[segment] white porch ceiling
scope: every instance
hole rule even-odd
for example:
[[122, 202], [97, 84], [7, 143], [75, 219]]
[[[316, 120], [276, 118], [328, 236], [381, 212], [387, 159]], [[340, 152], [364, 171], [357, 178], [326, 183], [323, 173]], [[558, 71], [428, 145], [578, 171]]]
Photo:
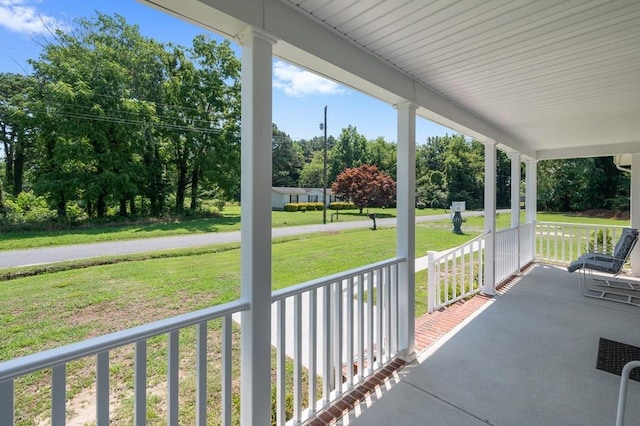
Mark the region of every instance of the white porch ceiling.
[[270, 0], [140, 0], [169, 11], [206, 28], [234, 38], [249, 24], [258, 27], [281, 39], [274, 47], [274, 53], [281, 58], [393, 104], [409, 101], [419, 106], [418, 114], [481, 140], [496, 140], [505, 150], [513, 149], [537, 159], [603, 155], [640, 151], [640, 0], [565, 0]]

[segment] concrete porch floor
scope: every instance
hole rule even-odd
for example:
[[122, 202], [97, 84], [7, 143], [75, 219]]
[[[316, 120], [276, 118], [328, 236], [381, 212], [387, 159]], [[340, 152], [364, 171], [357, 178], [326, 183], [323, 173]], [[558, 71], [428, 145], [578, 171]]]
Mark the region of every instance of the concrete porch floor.
[[[577, 425], [615, 425], [620, 376], [595, 369], [599, 337], [640, 347], [640, 307], [582, 297], [579, 291], [577, 273], [570, 274], [563, 268], [536, 263], [527, 273], [490, 301], [453, 331], [421, 353], [416, 360], [402, 369], [342, 418], [337, 424], [352, 425]], [[640, 425], [640, 382], [630, 381], [625, 424]]]

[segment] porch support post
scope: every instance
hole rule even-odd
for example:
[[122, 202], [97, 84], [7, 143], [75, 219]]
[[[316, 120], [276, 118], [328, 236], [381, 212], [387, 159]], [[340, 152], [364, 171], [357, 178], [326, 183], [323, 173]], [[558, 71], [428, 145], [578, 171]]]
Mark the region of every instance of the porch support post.
[[526, 189], [525, 202], [526, 206], [525, 215], [527, 223], [536, 223], [537, 203], [537, 160], [525, 160], [526, 168]]
[[249, 27], [238, 36], [242, 49], [242, 64], [241, 193], [242, 212], [241, 217], [241, 298], [250, 302], [250, 309], [241, 313], [241, 425], [269, 424], [271, 420], [271, 272], [271, 174], [272, 170], [271, 155], [272, 125], [272, 45], [277, 41], [259, 29]]
[[[635, 153], [630, 157], [632, 158], [631, 171], [631, 182], [630, 199], [631, 227], [634, 228], [640, 229], [640, 153]], [[637, 244], [630, 256], [632, 275], [637, 277], [640, 276], [640, 250]]]
[[396, 106], [398, 125], [397, 154], [397, 256], [407, 258], [406, 262], [399, 265], [398, 277], [399, 319], [399, 348], [406, 357], [413, 357], [415, 350], [415, 144], [416, 122], [416, 106], [408, 102]]
[[511, 228], [518, 227], [520, 224], [520, 193], [521, 171], [521, 164], [520, 153], [516, 152], [509, 154], [511, 162]]
[[485, 149], [485, 159], [484, 216], [484, 230], [487, 234], [485, 240], [485, 245], [484, 288], [483, 293], [487, 295], [495, 295], [495, 241], [496, 219], [496, 160], [497, 156], [496, 143], [492, 141], [484, 141]]

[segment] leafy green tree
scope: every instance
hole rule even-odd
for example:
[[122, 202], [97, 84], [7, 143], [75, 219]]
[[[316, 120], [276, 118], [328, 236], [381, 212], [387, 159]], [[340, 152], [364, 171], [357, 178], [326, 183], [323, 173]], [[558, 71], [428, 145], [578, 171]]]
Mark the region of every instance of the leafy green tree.
[[484, 189], [484, 162], [483, 153], [484, 147], [480, 142], [474, 141], [468, 141], [462, 136], [457, 136], [449, 137], [449, 141], [444, 162], [444, 171], [446, 178], [447, 187], [449, 191], [449, 203], [453, 201], [465, 201], [467, 208], [472, 209], [482, 208]]
[[428, 137], [425, 144], [419, 145], [416, 150], [416, 175], [418, 179], [427, 175], [432, 170], [444, 171], [444, 162], [450, 138], [448, 135], [441, 137], [437, 136], [433, 137]]
[[368, 164], [367, 145], [367, 141], [366, 137], [358, 133], [356, 127], [350, 125], [343, 129], [335, 144], [332, 148], [328, 156], [329, 174], [328, 182], [333, 182], [342, 171], [348, 168], [354, 168], [364, 164]]
[[[306, 163], [310, 162], [316, 152], [323, 152], [324, 148], [324, 136], [318, 136], [308, 140], [301, 140], [296, 142], [302, 149]], [[330, 151], [335, 144], [336, 140], [332, 135], [328, 135], [327, 140], [327, 150]]]
[[367, 156], [369, 163], [377, 165], [380, 170], [385, 172], [395, 180], [397, 177], [397, 148], [396, 144], [387, 142], [382, 136], [372, 141], [369, 141], [367, 145]]
[[[609, 208], [624, 210], [629, 210], [629, 176], [625, 173], [616, 169], [610, 156], [601, 158], [584, 158], [557, 160], [547, 160], [538, 162], [538, 204], [541, 209], [551, 211], [579, 211], [591, 209]], [[586, 198], [584, 194], [590, 194]]]
[[31, 103], [31, 98], [35, 81], [32, 77], [18, 74], [6, 73], [0, 73], [0, 140], [2, 140], [5, 157], [5, 166], [6, 186], [12, 195], [17, 196], [23, 189], [24, 176], [27, 160], [33, 147], [33, 113]]
[[171, 161], [175, 168], [175, 210], [183, 211], [187, 190], [191, 190], [191, 210], [196, 210], [198, 195], [203, 182], [209, 187], [216, 186], [223, 192], [232, 193], [239, 184], [240, 148], [238, 135], [240, 110], [240, 64], [227, 41], [218, 44], [207, 36], [201, 35], [194, 39], [192, 48], [186, 51], [174, 46], [168, 65], [168, 78], [164, 85], [166, 104], [162, 114], [171, 126], [164, 132]]
[[416, 181], [416, 194], [418, 201], [433, 208], [446, 208], [448, 205], [448, 192], [446, 184], [445, 174], [438, 170], [430, 170], [427, 174]]
[[307, 188], [319, 188], [323, 186], [324, 170], [324, 155], [322, 151], [316, 151], [313, 156], [310, 162], [305, 164], [301, 170], [299, 183], [300, 187]]
[[284, 132], [278, 129], [277, 125], [273, 123], [272, 142], [272, 186], [281, 187], [297, 187], [300, 176], [304, 163], [304, 155], [302, 149], [298, 144], [294, 144], [290, 137]]
[[145, 56], [144, 50], [153, 43], [140, 35], [138, 28], [127, 24], [122, 16], [111, 17], [98, 13], [96, 20], [79, 19], [73, 32], [56, 31], [56, 43], [45, 46], [39, 60], [31, 62], [41, 89], [41, 125], [51, 131], [51, 135], [43, 135], [44, 162], [40, 165], [36, 188], [46, 193], [58, 207], [58, 213], [63, 214], [66, 201], [71, 197], [81, 197], [91, 204], [95, 203], [97, 216], [104, 217], [109, 201], [119, 201], [122, 209], [124, 202], [138, 192], [137, 184], [141, 169], [140, 164], [143, 123], [153, 122], [155, 106], [137, 97], [133, 90], [136, 58]]

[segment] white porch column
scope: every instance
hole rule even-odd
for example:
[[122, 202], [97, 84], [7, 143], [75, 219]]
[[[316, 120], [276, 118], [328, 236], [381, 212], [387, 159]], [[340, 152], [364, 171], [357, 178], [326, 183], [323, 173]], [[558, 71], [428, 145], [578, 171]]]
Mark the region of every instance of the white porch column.
[[536, 222], [537, 204], [537, 160], [526, 160], [526, 179], [525, 212], [526, 222]]
[[511, 162], [511, 228], [520, 226], [520, 193], [521, 171], [521, 164], [520, 153], [515, 152], [509, 154]]
[[[640, 228], [640, 153], [632, 153], [631, 176], [630, 204], [631, 222], [631, 228]], [[640, 250], [637, 244], [630, 256], [631, 266], [631, 271], [633, 276], [640, 276]]]
[[396, 106], [398, 112], [397, 175], [397, 257], [406, 257], [407, 261], [399, 266], [399, 281], [398, 285], [399, 309], [399, 348], [405, 356], [413, 356], [415, 349], [415, 143], [416, 121], [416, 106], [408, 102]]
[[271, 181], [272, 162], [271, 158], [272, 120], [272, 46], [277, 40], [258, 29], [249, 27], [238, 38], [242, 46], [242, 66], [241, 195], [242, 212], [241, 217], [241, 298], [250, 302], [251, 309], [241, 313], [241, 425], [256, 425], [269, 424], [271, 420], [271, 237]]
[[485, 148], [485, 165], [484, 220], [484, 230], [487, 234], [485, 241], [485, 265], [484, 269], [485, 275], [484, 288], [483, 293], [487, 295], [495, 295], [495, 241], [496, 219], [496, 160], [497, 156], [496, 143], [492, 141], [484, 142]]

